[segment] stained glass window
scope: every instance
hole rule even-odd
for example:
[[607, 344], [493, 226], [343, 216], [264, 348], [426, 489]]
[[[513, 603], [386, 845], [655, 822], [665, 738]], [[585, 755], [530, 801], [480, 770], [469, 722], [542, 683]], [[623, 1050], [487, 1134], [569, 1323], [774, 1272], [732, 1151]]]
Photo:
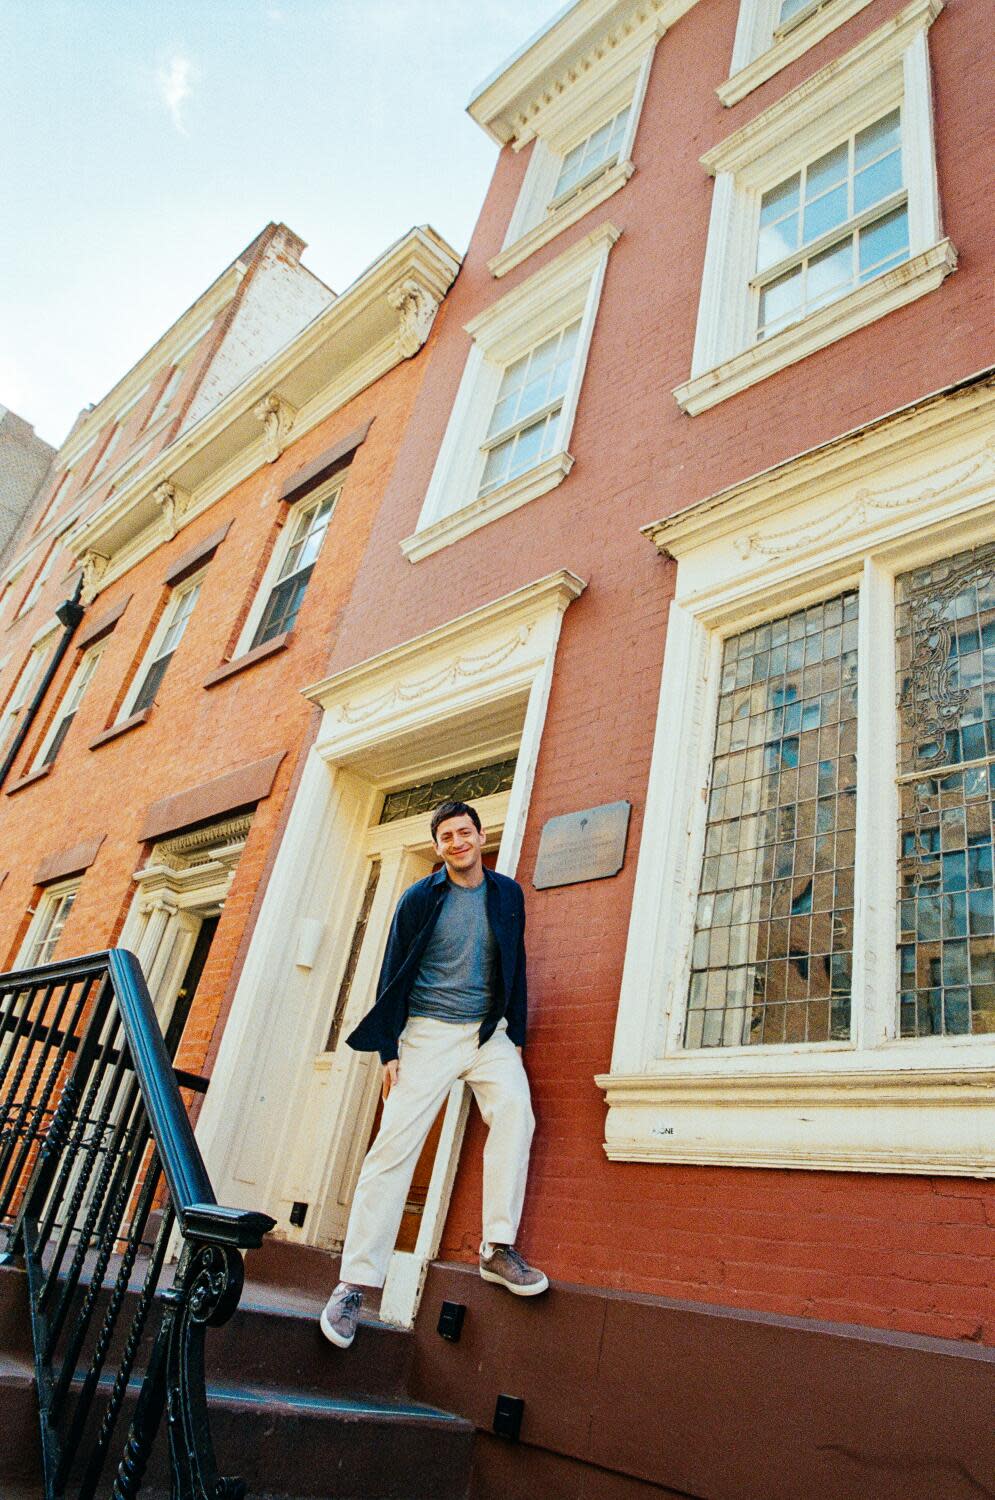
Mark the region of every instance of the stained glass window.
[[850, 592], [748, 631], [725, 642], [701, 884], [697, 904], [684, 1043], [686, 1048], [825, 1041], [849, 1036], [854, 888], [857, 703], [857, 593]]
[[995, 1033], [995, 925], [992, 808], [995, 791], [995, 545], [990, 544], [902, 575], [897, 581], [897, 615], [899, 746], [899, 920], [900, 1028], [902, 1037]]
[[452, 800], [471, 802], [475, 799], [511, 789], [517, 757], [512, 757], [487, 766], [464, 771], [389, 793], [385, 799], [379, 820], [383, 824], [421, 813], [428, 813], [443, 801]]

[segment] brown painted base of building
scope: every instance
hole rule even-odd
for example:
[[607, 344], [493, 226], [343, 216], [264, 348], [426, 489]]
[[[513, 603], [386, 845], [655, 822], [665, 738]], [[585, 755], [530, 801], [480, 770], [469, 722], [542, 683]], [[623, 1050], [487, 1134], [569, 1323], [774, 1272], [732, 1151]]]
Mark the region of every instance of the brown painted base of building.
[[[560, 1284], [538, 1299], [518, 1299], [480, 1280], [472, 1267], [439, 1263], [430, 1269], [417, 1327], [412, 1395], [474, 1420], [478, 1430], [475, 1500], [648, 1500], [652, 1497], [692, 1497], [696, 1500], [981, 1500], [995, 1495], [995, 1350], [974, 1345]], [[499, 1393], [525, 1399], [520, 1441], [514, 1444], [490, 1435]], [[435, 1331], [444, 1299], [466, 1305], [460, 1342], [447, 1342]]]

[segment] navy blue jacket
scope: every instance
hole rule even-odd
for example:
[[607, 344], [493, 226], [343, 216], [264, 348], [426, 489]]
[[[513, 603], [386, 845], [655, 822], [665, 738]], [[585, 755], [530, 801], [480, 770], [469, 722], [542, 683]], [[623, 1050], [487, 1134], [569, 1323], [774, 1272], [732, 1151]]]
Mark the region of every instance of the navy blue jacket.
[[[378, 983], [376, 1003], [346, 1040], [357, 1051], [378, 1051], [383, 1064], [398, 1057], [398, 1041], [407, 1020], [410, 993], [424, 952], [451, 886], [444, 867], [412, 885], [400, 898], [393, 918]], [[493, 1034], [500, 1020], [506, 1017], [508, 1035], [514, 1044], [524, 1047], [527, 1005], [523, 891], [516, 882], [485, 867], [486, 911], [499, 954], [494, 969], [491, 1004], [480, 1030], [479, 1042], [482, 1046]]]

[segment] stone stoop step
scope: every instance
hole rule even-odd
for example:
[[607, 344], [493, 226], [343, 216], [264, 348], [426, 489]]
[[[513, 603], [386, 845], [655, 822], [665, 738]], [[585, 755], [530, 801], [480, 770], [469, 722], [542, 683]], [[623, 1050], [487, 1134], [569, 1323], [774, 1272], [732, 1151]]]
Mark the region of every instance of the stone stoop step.
[[[467, 1500], [474, 1432], [472, 1423], [437, 1408], [410, 1400], [407, 1391], [414, 1339], [365, 1315], [352, 1350], [332, 1349], [320, 1334], [317, 1319], [327, 1291], [249, 1280], [236, 1313], [226, 1325], [208, 1330], [206, 1371], [212, 1430], [220, 1473], [241, 1475], [249, 1486], [249, 1500]], [[0, 1347], [0, 1494], [6, 1500], [31, 1500], [37, 1476], [37, 1421], [31, 1353], [22, 1337], [11, 1338], [9, 1324]], [[149, 1487], [142, 1500], [156, 1500], [156, 1490], [169, 1491], [162, 1434], [148, 1470]], [[115, 1442], [123, 1441], [141, 1374], [132, 1381]], [[107, 1374], [101, 1384], [109, 1388], [114, 1374]], [[16, 1445], [6, 1439], [18, 1432]]]

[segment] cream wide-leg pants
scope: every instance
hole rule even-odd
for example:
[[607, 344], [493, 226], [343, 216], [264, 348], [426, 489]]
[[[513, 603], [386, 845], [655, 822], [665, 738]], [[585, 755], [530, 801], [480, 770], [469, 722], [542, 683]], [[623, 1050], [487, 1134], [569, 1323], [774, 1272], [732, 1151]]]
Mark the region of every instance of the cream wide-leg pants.
[[383, 1286], [417, 1160], [434, 1121], [454, 1082], [461, 1078], [471, 1087], [489, 1131], [483, 1157], [483, 1234], [484, 1242], [514, 1244], [522, 1209], [534, 1123], [528, 1080], [520, 1055], [508, 1037], [504, 1021], [482, 1048], [478, 1043], [480, 1023], [451, 1023], [428, 1018], [410, 1017], [400, 1038], [398, 1079], [384, 1105], [379, 1131], [365, 1159], [354, 1195], [341, 1260], [341, 1280], [362, 1286]]

